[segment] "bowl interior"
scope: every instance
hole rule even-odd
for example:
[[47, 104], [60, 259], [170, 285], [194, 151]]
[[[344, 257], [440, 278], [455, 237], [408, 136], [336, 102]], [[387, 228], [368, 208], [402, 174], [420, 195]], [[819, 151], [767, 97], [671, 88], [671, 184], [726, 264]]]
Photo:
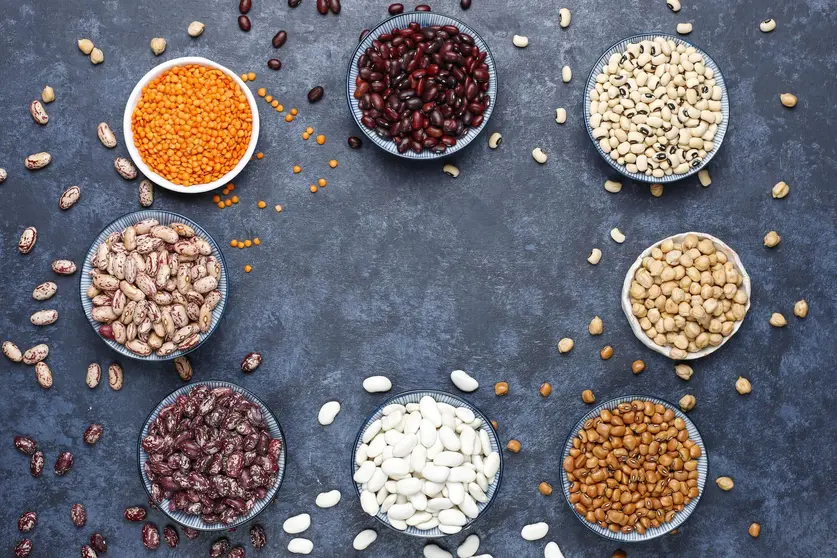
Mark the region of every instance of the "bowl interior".
[[[585, 86], [582, 106], [583, 116], [587, 133], [596, 150], [608, 164], [622, 175], [637, 181], [652, 183], [668, 183], [675, 182], [694, 175], [706, 166], [719, 150], [723, 142], [729, 124], [729, 95], [722, 72], [717, 64], [705, 51], [693, 44], [677, 36], [664, 33], [646, 33], [626, 38], [609, 47], [595, 63], [589, 75]], [[723, 117], [713, 141], [714, 149], [708, 153], [702, 164], [681, 175], [674, 174], [659, 178], [640, 173], [632, 173], [624, 166], [619, 164], [600, 148], [599, 142], [592, 136], [592, 129], [589, 122], [590, 91], [595, 87], [597, 76], [608, 62], [611, 55], [616, 52], [624, 53], [628, 44], [646, 40], [652, 40], [657, 37], [661, 37], [689, 47], [695, 48], [704, 58], [707, 67], [713, 71], [716, 83], [722, 91], [722, 105], [721, 110]]]
[[[239, 76], [224, 66], [203, 57], [182, 57], [167, 61], [151, 69], [137, 84], [132, 91], [127, 102], [123, 118], [123, 132], [126, 146], [130, 155], [140, 172], [156, 184], [166, 189], [182, 193], [200, 193], [210, 191], [223, 186], [233, 180], [244, 168], [254, 153], [258, 139], [260, 126], [258, 106], [252, 93]], [[189, 186], [178, 185], [164, 178], [150, 169], [143, 161], [133, 140], [133, 133], [131, 123], [132, 114], [142, 93], [142, 89], [151, 81], [170, 68], [188, 64], [196, 64], [215, 68], [222, 71], [233, 80], [244, 93], [250, 106], [252, 117], [252, 134], [245, 154], [235, 167], [221, 178], [208, 184]]]
[[[141, 210], [118, 218], [109, 224], [95, 239], [88, 250], [83, 263], [80, 276], [80, 293], [83, 310], [88, 321], [98, 336], [115, 351], [128, 358], [147, 361], [167, 361], [186, 354], [198, 348], [212, 335], [219, 323], [224, 312], [229, 294], [228, 276], [225, 262], [220, 248], [213, 238], [198, 224], [183, 216], [172, 212], [157, 210]], [[87, 295], [87, 290], [93, 281], [89, 273], [93, 268], [91, 260], [98, 247], [112, 232], [124, 230], [128, 226], [145, 219], [155, 219], [164, 225], [179, 222], [187, 224], [195, 230], [196, 234], [207, 241], [212, 248], [213, 254], [219, 261], [221, 268], [217, 289], [221, 292], [221, 300], [214, 310], [211, 323], [207, 332], [201, 335], [199, 343], [190, 350], [179, 350], [165, 357], [158, 356], [155, 352], [145, 357], [135, 354], [114, 340], [108, 339], [99, 334], [98, 329], [101, 324], [93, 320], [91, 316], [92, 302]]]
[[573, 427], [568, 436], [561, 457], [561, 463], [569, 455], [574, 437], [586, 421], [597, 416], [604, 409], [612, 410], [621, 403], [630, 402], [635, 399], [647, 400], [661, 404], [673, 410], [676, 416], [683, 419], [690, 437], [702, 450], [701, 456], [698, 460], [698, 483], [699, 495], [680, 511], [676, 514], [673, 520], [658, 527], [649, 529], [642, 535], [635, 531], [631, 533], [614, 533], [607, 529], [587, 521], [584, 516], [578, 513], [570, 502], [570, 495], [569, 490], [571, 483], [567, 480], [566, 475], [561, 467], [562, 483], [562, 489], [566, 500], [573, 514], [590, 530], [605, 538], [622, 542], [640, 542], [650, 540], [664, 535], [677, 528], [685, 522], [692, 513], [703, 495], [708, 472], [708, 457], [705, 446], [699, 431], [692, 421], [675, 405], [659, 398], [642, 395], [627, 395], [603, 402], [586, 412]]
[[[466, 407], [473, 411], [474, 415], [482, 420], [483, 426], [489, 435], [492, 451], [497, 451], [500, 457], [500, 467], [494, 481], [490, 486], [486, 494], [488, 500], [483, 503], [476, 502], [480, 513], [477, 518], [469, 520], [462, 530], [466, 530], [482, 517], [484, 513], [493, 503], [501, 485], [504, 470], [503, 455], [498, 436], [491, 426], [490, 421], [477, 407], [458, 396], [441, 391], [431, 390], [416, 390], [402, 393], [381, 404], [364, 423], [357, 436], [351, 453], [352, 475], [358, 468], [355, 457], [364, 432], [368, 429], [371, 424], [382, 417], [382, 411], [387, 405], [396, 404], [418, 403], [425, 396], [431, 396], [438, 402], [446, 403], [458, 407]], [[421, 538], [439, 538], [449, 536], [436, 528], [429, 530], [420, 530], [410, 526], [405, 530], [395, 529], [389, 522], [386, 513], [380, 512], [374, 517], [388, 527], [398, 532]], [[359, 499], [362, 490], [360, 485], [352, 481]]]
[[159, 510], [172, 520], [183, 526], [203, 531], [225, 531], [247, 523], [261, 513], [274, 498], [282, 483], [286, 465], [287, 446], [283, 430], [277, 418], [264, 402], [251, 392], [235, 384], [228, 382], [211, 380], [191, 383], [180, 388], [171, 393], [155, 406], [143, 425], [137, 444], [139, 472], [143, 485], [150, 497], [151, 493], [151, 483], [144, 474], [144, 465], [148, 458], [147, 453], [142, 449], [141, 442], [148, 432], [149, 427], [162, 408], [173, 403], [179, 395], [184, 395], [200, 385], [205, 385], [210, 388], [227, 387], [242, 394], [250, 401], [258, 405], [266, 422], [270, 435], [275, 439], [281, 440], [282, 446], [278, 467], [276, 484], [268, 491], [267, 496], [256, 503], [250, 512], [240, 517], [233, 523], [228, 525], [220, 524], [206, 524], [197, 516], [187, 514], [181, 511], [168, 511], [169, 499], [164, 499], [159, 505]]
[[[370, 31], [358, 45], [349, 64], [347, 79], [347, 98], [350, 111], [357, 125], [374, 144], [389, 153], [403, 158], [421, 160], [431, 160], [447, 157], [461, 150], [477, 137], [486, 126], [497, 103], [497, 72], [493, 56], [486, 42], [474, 29], [461, 21], [452, 17], [433, 12], [405, 12], [382, 21]], [[362, 113], [354, 96], [358, 72], [357, 65], [358, 60], [377, 37], [397, 27], [403, 28], [412, 22], [418, 22], [422, 27], [434, 25], [454, 25], [474, 38], [474, 44], [486, 53], [486, 61], [489, 71], [489, 86], [488, 93], [492, 102], [484, 113], [483, 123], [478, 127], [469, 129], [464, 137], [457, 140], [456, 145], [450, 147], [443, 153], [434, 153], [426, 150], [421, 153], [416, 153], [410, 150], [404, 153], [399, 153], [396, 144], [389, 139], [378, 136], [374, 131], [367, 128], [361, 123]]]
[[[655, 243], [644, 250], [630, 267], [623, 282], [621, 298], [622, 308], [636, 337], [647, 347], [672, 359], [670, 347], [661, 347], [646, 335], [632, 311], [629, 292], [631, 282], [643, 259], [650, 255], [652, 249], [669, 239], [675, 242], [682, 242], [686, 235], [693, 234], [702, 239], [707, 238], [712, 240], [718, 249], [725, 253], [729, 260], [733, 261], [742, 276], [742, 283], [741, 288], [746, 292], [748, 299], [745, 308], [745, 318], [750, 309], [751, 281], [737, 253], [721, 240], [707, 233], [693, 232], [685, 232], [665, 238]], [[735, 321], [732, 333], [728, 336], [723, 338], [718, 346], [708, 346], [694, 353], [688, 353], [685, 358], [676, 360], [693, 360], [709, 355], [729, 341], [739, 329], [744, 320]]]

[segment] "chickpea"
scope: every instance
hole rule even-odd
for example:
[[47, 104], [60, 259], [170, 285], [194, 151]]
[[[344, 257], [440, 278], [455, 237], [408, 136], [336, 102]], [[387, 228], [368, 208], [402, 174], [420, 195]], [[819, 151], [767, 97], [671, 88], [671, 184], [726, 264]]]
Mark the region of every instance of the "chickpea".
[[751, 393], [751, 383], [747, 379], [743, 377], [739, 377], [735, 383], [735, 387], [739, 394], [744, 395]]
[[596, 400], [595, 396], [592, 390], [588, 389], [583, 391], [581, 395], [583, 402], [587, 404], [591, 404], [595, 402]]
[[783, 327], [788, 323], [784, 317], [781, 313], [773, 313], [769, 320], [770, 325], [777, 327]]
[[591, 335], [600, 335], [603, 331], [603, 323], [601, 319], [596, 315], [591, 321], [588, 327], [588, 330]]
[[808, 311], [808, 303], [803, 299], [799, 301], [794, 305], [794, 315], [800, 318], [806, 318]]
[[567, 353], [573, 349], [574, 345], [574, 341], [570, 338], [562, 338], [558, 344], [558, 351], [562, 354]]
[[679, 364], [675, 366], [675, 372], [677, 376], [683, 380], [688, 381], [692, 376], [694, 372], [691, 366], [684, 364]]
[[496, 383], [494, 389], [496, 396], [504, 396], [508, 394], [509, 390], [509, 386], [507, 382], [503, 381]]
[[514, 453], [518, 453], [521, 451], [522, 447], [521, 443], [518, 440], [512, 439], [507, 444], [506, 448], [510, 451]]
[[640, 373], [645, 370], [645, 365], [644, 361], [640, 360], [635, 360], [632, 364], [632, 371], [636, 376]]

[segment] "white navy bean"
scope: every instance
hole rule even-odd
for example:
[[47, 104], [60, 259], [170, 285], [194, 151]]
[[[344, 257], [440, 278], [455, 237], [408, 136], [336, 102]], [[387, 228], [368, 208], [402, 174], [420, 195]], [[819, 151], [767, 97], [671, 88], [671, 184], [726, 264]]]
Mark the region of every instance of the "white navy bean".
[[455, 386], [462, 391], [467, 392], [474, 392], [479, 386], [479, 382], [463, 370], [455, 370], [451, 372], [450, 377]]
[[519, 48], [524, 48], [528, 46], [529, 42], [528, 37], [519, 35], [513, 35], [513, 45]]
[[371, 516], [375, 516], [378, 514], [379, 508], [375, 494], [367, 490], [363, 490], [360, 497], [361, 505], [364, 512]]
[[681, 23], [677, 24], [676, 29], [676, 30], [678, 34], [680, 34], [685, 35], [691, 33], [693, 27], [691, 23]]
[[363, 382], [363, 388], [370, 393], [380, 393], [389, 391], [392, 387], [391, 381], [385, 376], [372, 376], [367, 378]]
[[544, 553], [544, 558], [564, 558], [563, 554], [558, 546], [556, 542], [550, 542], [545, 546]]
[[567, 8], [560, 8], [559, 11], [559, 24], [561, 28], [566, 28], [570, 26], [571, 20], [571, 11]]
[[311, 524], [311, 518], [309, 514], [305, 513], [293, 516], [284, 521], [283, 526], [284, 531], [289, 534], [297, 534], [303, 532], [309, 528]]
[[309, 555], [313, 550], [313, 544], [310, 540], [302, 538], [293, 538], [288, 544], [288, 551], [294, 554]]
[[424, 547], [423, 552], [424, 558], [452, 558], [451, 553], [434, 544], [429, 544]]
[[334, 421], [341, 408], [340, 403], [336, 401], [329, 401], [322, 406], [318, 415], [318, 422], [324, 426], [332, 424]]
[[765, 33], [771, 32], [775, 29], [777, 25], [775, 19], [770, 18], [761, 22], [759, 26], [761, 31]]
[[330, 508], [336, 506], [339, 502], [341, 498], [341, 494], [340, 491], [335, 489], [330, 491], [320, 493], [316, 498], [315, 503], [319, 508]]
[[568, 83], [571, 81], [572, 77], [572, 71], [570, 67], [566, 65], [562, 67], [562, 80], [564, 83]]
[[531, 541], [539, 540], [543, 538], [547, 535], [549, 528], [545, 521], [533, 524], [528, 524], [522, 528], [521, 535], [524, 540]]
[[365, 550], [377, 540], [377, 532], [371, 529], [367, 529], [357, 534], [353, 541], [353, 549], [360, 551]]

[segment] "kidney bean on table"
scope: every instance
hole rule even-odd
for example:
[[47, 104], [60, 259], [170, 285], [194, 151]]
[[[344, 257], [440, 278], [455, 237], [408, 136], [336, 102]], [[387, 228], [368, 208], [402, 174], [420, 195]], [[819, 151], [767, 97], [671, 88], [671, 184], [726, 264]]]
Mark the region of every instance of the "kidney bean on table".
[[103, 536], [99, 532], [94, 532], [90, 538], [90, 545], [96, 552], [105, 553], [107, 552], [107, 544]]
[[238, 18], [238, 24], [241, 30], [247, 32], [251, 31], [251, 22], [248, 16], [244, 15], [240, 15]]
[[30, 463], [30, 472], [33, 477], [37, 478], [41, 475], [44, 465], [45, 460], [43, 452], [37, 451], [31, 456]]
[[301, 3], [302, 0], [288, 0], [288, 5], [290, 8], [294, 8], [298, 7]]
[[388, 12], [389, 14], [394, 16], [395, 15], [401, 14], [404, 10], [404, 8], [403, 4], [399, 3], [392, 3], [388, 8]]
[[329, 0], [316, 0], [316, 7], [318, 12], [322, 15], [326, 15], [329, 10]]
[[34, 439], [24, 436], [14, 436], [14, 444], [16, 448], [22, 453], [28, 456], [32, 456], [37, 449], [37, 443]]
[[247, 14], [250, 10], [252, 6], [252, 0], [240, 0], [239, 5], [239, 9], [241, 14]]
[[281, 30], [272, 38], [272, 45], [274, 48], [278, 48], [282, 47], [285, 43], [287, 39], [287, 31]]
[[160, 535], [157, 527], [154, 523], [148, 522], [144, 524], [142, 531], [142, 542], [145, 547], [150, 550], [156, 550], [160, 544]]
[[472, 1], [470, 0], [460, 0], [460, 5], [462, 10], [467, 10], [471, 7]]
[[405, 28], [396, 28], [374, 40], [358, 61], [358, 73], [354, 95], [363, 114], [361, 121], [364, 126], [396, 143], [401, 154], [409, 150], [419, 153], [426, 149], [442, 154], [467, 133], [468, 129], [479, 127], [491, 102], [488, 92], [490, 76], [486, 62], [487, 53], [476, 46], [473, 38], [452, 25], [423, 27], [413, 21]]
[[73, 454], [70, 452], [62, 452], [57, 459], [54, 466], [54, 470], [55, 474], [60, 476], [65, 474], [72, 467], [73, 461]]
[[275, 58], [274, 58], [268, 60], [267, 65], [269, 69], [274, 70], [280, 70], [282, 65], [280, 60]]

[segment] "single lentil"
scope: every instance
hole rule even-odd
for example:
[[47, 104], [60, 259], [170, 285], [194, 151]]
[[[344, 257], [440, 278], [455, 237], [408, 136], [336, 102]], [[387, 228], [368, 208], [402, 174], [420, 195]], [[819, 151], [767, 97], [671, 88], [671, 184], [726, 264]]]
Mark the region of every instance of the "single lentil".
[[257, 202], [257, 206], [260, 208], [265, 208], [266, 206], [266, 202], [262, 201], [264, 200], [260, 200]]
[[328, 162], [330, 168], [336, 168], [338, 165], [338, 161], [336, 160], [330, 160], [329, 163]]

